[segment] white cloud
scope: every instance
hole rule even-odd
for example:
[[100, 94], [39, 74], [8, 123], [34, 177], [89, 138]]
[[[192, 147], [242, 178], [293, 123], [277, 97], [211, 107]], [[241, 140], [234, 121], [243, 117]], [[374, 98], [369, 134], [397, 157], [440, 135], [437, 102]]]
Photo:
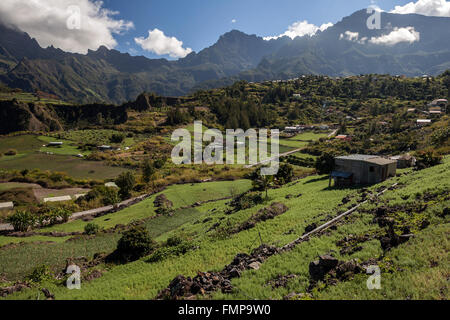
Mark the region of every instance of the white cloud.
[[429, 16], [433, 16], [450, 17], [450, 1], [442, 0], [419, 0], [416, 2], [410, 2], [403, 6], [395, 6], [394, 10], [391, 11], [391, 13], [403, 14], [407, 14], [414, 13]]
[[237, 20], [236, 19], [232, 19], [231, 22], [232, 24], [233, 22], [233, 24], [237, 22]]
[[357, 32], [346, 31], [344, 34], [340, 34], [340, 40], [344, 39], [348, 41], [357, 41], [359, 38], [359, 33]]
[[[4, 24], [16, 27], [27, 33], [38, 41], [41, 46], [46, 47], [52, 45], [66, 51], [80, 53], [86, 53], [88, 49], [97, 49], [101, 44], [113, 49], [118, 43], [114, 38], [113, 34], [119, 34], [134, 27], [134, 23], [114, 18], [119, 13], [103, 8], [102, 1], [79, 0], [75, 1], [71, 0], [0, 0], [0, 21]], [[79, 28], [73, 29], [68, 28], [68, 21], [79, 21]], [[79, 16], [68, 9], [76, 5], [79, 10]]]
[[371, 43], [381, 45], [395, 45], [399, 43], [405, 42], [412, 43], [420, 40], [420, 32], [415, 31], [414, 27], [407, 27], [403, 28], [394, 28], [394, 30], [387, 35], [383, 35], [379, 37], [373, 37], [368, 41]]
[[319, 27], [313, 24], [308, 23], [305, 19], [304, 21], [300, 21], [296, 22], [289, 26], [287, 31], [277, 36], [273, 36], [265, 37], [264, 40], [271, 40], [286, 36], [292, 38], [290, 39], [295, 39], [296, 37], [311, 36], [315, 35], [319, 31], [324, 31], [334, 24], [330, 23], [323, 24]]
[[147, 38], [141, 37], [134, 39], [136, 43], [140, 45], [143, 49], [160, 55], [168, 55], [173, 58], [181, 58], [185, 57], [192, 52], [192, 48], [183, 48], [183, 42], [174, 37], [167, 37], [164, 32], [156, 28], [154, 30], [150, 30]]

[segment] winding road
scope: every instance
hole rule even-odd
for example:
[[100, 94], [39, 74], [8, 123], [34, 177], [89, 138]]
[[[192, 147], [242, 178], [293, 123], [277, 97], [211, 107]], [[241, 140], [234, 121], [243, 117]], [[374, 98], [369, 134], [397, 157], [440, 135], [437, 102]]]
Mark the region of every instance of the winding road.
[[[69, 221], [77, 220], [82, 218], [86, 216], [93, 215], [93, 216], [98, 215], [103, 213], [107, 213], [115, 209], [115, 206], [109, 205], [111, 206], [107, 206], [89, 210], [75, 213], [70, 216]], [[147, 194], [141, 196], [129, 199], [122, 202], [116, 205], [116, 208], [121, 210], [131, 205], [135, 204], [144, 200], [152, 194]], [[13, 225], [9, 224], [0, 224], [0, 231], [14, 231]]]

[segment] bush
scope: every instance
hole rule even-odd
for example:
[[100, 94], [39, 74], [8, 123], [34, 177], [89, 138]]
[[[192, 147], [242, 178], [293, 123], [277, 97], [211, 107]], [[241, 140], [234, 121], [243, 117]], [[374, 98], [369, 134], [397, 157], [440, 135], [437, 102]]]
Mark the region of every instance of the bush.
[[157, 262], [162, 261], [170, 257], [176, 256], [180, 256], [185, 254], [189, 251], [193, 249], [193, 246], [191, 245], [187, 242], [182, 241], [182, 242], [174, 246], [163, 247], [156, 250], [155, 251], [150, 257], [148, 261], [151, 262]]
[[17, 153], [17, 150], [13, 149], [9, 149], [8, 151], [3, 154], [6, 156], [13, 156], [17, 155], [18, 151]]
[[52, 280], [53, 278], [52, 273], [49, 267], [45, 265], [43, 265], [34, 269], [33, 271], [26, 279], [31, 282], [36, 283], [40, 283], [44, 281]]
[[110, 139], [111, 142], [114, 143], [122, 143], [124, 141], [125, 137], [123, 134], [113, 134]]
[[117, 189], [112, 187], [100, 186], [96, 186], [87, 194], [83, 197], [81, 198], [76, 202], [79, 202], [83, 200], [88, 201], [92, 201], [98, 199], [106, 206], [110, 205], [114, 205], [121, 201]]
[[94, 235], [98, 233], [100, 229], [100, 228], [97, 224], [93, 223], [89, 223], [85, 226], [84, 231], [87, 235]]
[[184, 241], [182, 237], [176, 235], [169, 238], [168, 239], [166, 243], [167, 246], [172, 247], [180, 245]]
[[18, 210], [17, 212], [7, 218], [7, 222], [11, 224], [14, 228], [15, 231], [26, 232], [28, 229], [33, 227], [36, 221], [35, 216], [30, 213], [31, 212]]
[[52, 208], [54, 209], [50, 209], [46, 212], [40, 213], [37, 217], [35, 221], [36, 222], [37, 221], [40, 227], [49, 226], [51, 226], [61, 222], [64, 223], [68, 221], [71, 215], [71, 210], [69, 210], [65, 208]]
[[294, 171], [292, 165], [291, 165], [287, 163], [282, 163], [275, 177], [276, 183], [279, 185], [283, 185], [292, 182], [294, 175]]
[[133, 261], [138, 259], [151, 253], [155, 248], [156, 244], [151, 238], [148, 232], [143, 226], [138, 226], [125, 232], [120, 240], [119, 240], [116, 252], [122, 260], [129, 261]]
[[443, 157], [438, 154], [432, 149], [428, 149], [426, 150], [420, 151], [416, 153], [416, 169], [419, 170], [425, 169], [439, 164], [442, 162], [442, 158]]
[[142, 167], [143, 182], [148, 183], [150, 182], [152, 177], [155, 173], [156, 171], [153, 163], [148, 159], [146, 159], [143, 164]]
[[251, 192], [240, 195], [233, 200], [231, 204], [237, 212], [238, 211], [248, 209], [253, 207], [264, 202], [264, 200], [261, 193], [257, 192]]
[[318, 172], [320, 174], [327, 174], [331, 173], [334, 167], [335, 159], [334, 161], [335, 156], [334, 154], [328, 153], [323, 153], [321, 156], [316, 159], [315, 168]]

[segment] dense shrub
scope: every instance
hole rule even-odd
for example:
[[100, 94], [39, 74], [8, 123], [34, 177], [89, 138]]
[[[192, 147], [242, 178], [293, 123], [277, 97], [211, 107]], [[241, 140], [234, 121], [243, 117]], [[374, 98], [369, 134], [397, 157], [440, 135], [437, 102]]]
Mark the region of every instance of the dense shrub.
[[100, 228], [97, 224], [93, 223], [89, 223], [85, 226], [84, 231], [87, 235], [94, 235], [98, 233], [100, 229]]
[[121, 134], [113, 134], [110, 139], [111, 142], [114, 143], [122, 143], [124, 141], [125, 137], [125, 135]]
[[241, 195], [233, 199], [232, 203], [231, 204], [237, 212], [238, 211], [248, 209], [253, 207], [264, 202], [262, 195], [258, 192], [250, 192]]
[[167, 246], [158, 249], [153, 252], [148, 261], [151, 262], [155, 262], [162, 261], [170, 257], [183, 255], [194, 248], [194, 246], [185, 241], [182, 240], [181, 242], [175, 245], [169, 246], [167, 243]]
[[132, 191], [135, 184], [136, 183], [135, 178], [132, 172], [125, 172], [120, 175], [115, 181], [117, 185], [120, 189], [119, 194], [123, 200], [130, 196], [130, 192]]
[[315, 168], [318, 172], [320, 174], [327, 174], [331, 173], [334, 167], [335, 160], [335, 155], [331, 153], [324, 153], [316, 159]]
[[420, 151], [416, 153], [416, 169], [419, 170], [425, 169], [439, 164], [442, 162], [442, 158], [443, 157], [438, 154], [432, 149], [428, 149], [426, 150]]
[[17, 153], [17, 150], [13, 149], [10, 149], [3, 154], [6, 156], [13, 156], [17, 155], [18, 151]]
[[275, 177], [275, 180], [278, 185], [283, 185], [292, 181], [294, 176], [294, 171], [292, 165], [291, 165], [287, 163], [282, 163]]
[[7, 222], [11, 224], [14, 228], [15, 232], [16, 231], [24, 232], [33, 227], [36, 221], [35, 217], [31, 212], [27, 211], [18, 210], [17, 212], [7, 218]]
[[156, 172], [154, 164], [148, 159], [146, 159], [143, 163], [142, 168], [142, 172], [143, 180], [145, 183], [149, 183], [152, 177], [155, 173]]
[[145, 228], [141, 226], [137, 226], [125, 232], [120, 240], [119, 240], [117, 248], [116, 253], [121, 259], [127, 261], [131, 261], [136, 260], [151, 253], [155, 248], [156, 244], [151, 238], [148, 232]]
[[53, 278], [52, 273], [49, 267], [45, 265], [43, 265], [34, 269], [32, 273], [26, 278], [29, 282], [36, 283], [40, 283], [44, 281], [52, 280]]
[[121, 201], [120, 200], [120, 199], [117, 188], [102, 186], [96, 186], [87, 194], [83, 197], [80, 198], [76, 201], [79, 203], [82, 201], [87, 201], [100, 200], [102, 204], [106, 206], [110, 205], [114, 205]]

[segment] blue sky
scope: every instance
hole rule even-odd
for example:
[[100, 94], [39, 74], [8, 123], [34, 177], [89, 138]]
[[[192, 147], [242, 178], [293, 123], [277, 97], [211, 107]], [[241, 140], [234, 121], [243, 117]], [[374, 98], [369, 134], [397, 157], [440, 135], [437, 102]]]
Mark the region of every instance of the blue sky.
[[[43, 48], [52, 45], [65, 51], [86, 54], [89, 50], [96, 50], [102, 45], [135, 55], [144, 55], [151, 58], [169, 58], [173, 59], [184, 57], [192, 51], [199, 51], [214, 44], [222, 34], [234, 29], [264, 37], [278, 37], [283, 34], [293, 38], [300, 36], [312, 36], [319, 30], [323, 30], [356, 11], [375, 5], [386, 11], [391, 11], [395, 8], [395, 13], [416, 13], [435, 16], [450, 17], [450, 0], [444, 0], [102, 0], [0, 0], [0, 22], [18, 28], [37, 40]], [[405, 30], [413, 36], [413, 30]]]
[[[143, 55], [153, 58], [161, 57], [170, 58], [166, 55], [159, 55], [143, 50], [133, 39], [137, 37], [148, 37], [148, 31], [157, 28], [167, 36], [174, 37], [183, 42], [183, 47], [190, 48], [197, 52], [215, 43], [221, 35], [233, 29], [239, 30], [249, 34], [255, 34], [261, 36], [272, 36], [281, 34], [287, 30], [288, 26], [298, 21], [306, 20], [311, 23], [319, 26], [329, 22], [335, 23], [359, 9], [366, 8], [373, 2], [385, 11], [393, 9], [395, 5], [403, 5], [409, 2], [408, 0], [399, 1], [387, 0], [370, 1], [366, 0], [217, 0], [184, 0], [180, 1], [144, 0], [104, 0], [104, 6], [121, 13], [116, 17], [134, 22], [135, 28], [115, 37], [119, 44], [116, 49], [136, 55]], [[233, 18], [236, 22], [232, 23]]]

